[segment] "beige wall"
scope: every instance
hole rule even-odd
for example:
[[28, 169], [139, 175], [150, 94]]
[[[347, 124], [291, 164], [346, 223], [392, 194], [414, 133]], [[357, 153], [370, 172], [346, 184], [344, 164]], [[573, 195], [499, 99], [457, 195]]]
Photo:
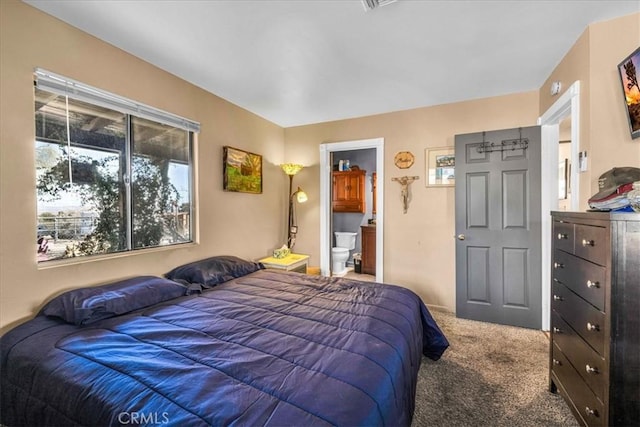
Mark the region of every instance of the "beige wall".
[[579, 199], [581, 209], [586, 209], [589, 197], [597, 192], [598, 187], [597, 180], [600, 175], [615, 166], [633, 166], [640, 167], [640, 141], [631, 139], [626, 117], [623, 96], [617, 69], [617, 65], [640, 45], [640, 13], [590, 25], [544, 83], [540, 91], [540, 114], [544, 113], [557, 98], [550, 95], [549, 89], [552, 81], [562, 81], [563, 93], [576, 79], [581, 81], [580, 150], [588, 152], [588, 170], [580, 174], [580, 192]]
[[[580, 128], [579, 132], [580, 138], [580, 150], [590, 152], [590, 137], [589, 132], [590, 124], [589, 115], [584, 113], [589, 111], [590, 99], [589, 81], [590, 83], [589, 49], [590, 39], [588, 29], [579, 38], [562, 60], [551, 75], [547, 79], [540, 89], [539, 93], [540, 99], [540, 115], [547, 111], [552, 104], [576, 81], [580, 80]], [[585, 200], [583, 208], [586, 209], [586, 204], [587, 194], [591, 191], [588, 187], [588, 178], [584, 173], [580, 175], [580, 193], [577, 198], [581, 201]], [[557, 95], [553, 97], [550, 93], [550, 88], [553, 81], [560, 81], [562, 85], [562, 91]]]
[[[268, 122], [149, 64], [18, 1], [2, 0], [0, 4], [0, 239], [0, 326], [4, 327], [34, 314], [44, 300], [65, 289], [141, 274], [161, 274], [184, 262], [216, 254], [233, 254], [250, 259], [266, 255], [284, 238], [287, 179], [278, 166], [284, 159], [283, 129]], [[39, 269], [36, 262], [35, 243], [36, 217], [34, 147], [33, 69], [40, 67], [120, 95], [200, 122], [202, 130], [197, 142], [199, 245], [132, 254], [125, 256]], [[258, 195], [222, 192], [222, 145], [229, 145], [264, 154], [264, 194]]]
[[[310, 167], [296, 176], [296, 184], [302, 186], [311, 198], [310, 202], [298, 207], [299, 235], [295, 250], [310, 254], [312, 264], [319, 265], [319, 144], [323, 143], [383, 137], [385, 142], [384, 223], [384, 281], [402, 285], [417, 292], [425, 302], [455, 311], [455, 268], [454, 187], [434, 188], [425, 186], [425, 148], [453, 146], [455, 134], [535, 125], [538, 117], [538, 92], [518, 94], [410, 110], [360, 118], [285, 129], [286, 156], [288, 161], [300, 162]], [[410, 186], [412, 197], [407, 214], [403, 214], [400, 193], [401, 187], [390, 178], [416, 174], [421, 178]], [[399, 170], [392, 161], [397, 151], [411, 151], [415, 156], [415, 163], [410, 169]]]
[[631, 139], [624, 103], [624, 99], [617, 67], [620, 62], [640, 46], [640, 13], [610, 21], [595, 24], [589, 27], [590, 37], [590, 57], [591, 79], [590, 84], [591, 98], [590, 115], [591, 160], [590, 189], [588, 197], [598, 192], [598, 177], [612, 167], [629, 166], [640, 167], [640, 139]]

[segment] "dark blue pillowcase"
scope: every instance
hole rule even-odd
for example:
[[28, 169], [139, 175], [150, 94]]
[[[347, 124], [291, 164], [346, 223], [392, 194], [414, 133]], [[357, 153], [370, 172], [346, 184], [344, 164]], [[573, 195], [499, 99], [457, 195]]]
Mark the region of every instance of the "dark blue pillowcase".
[[108, 284], [76, 289], [66, 292], [54, 298], [41, 309], [38, 315], [54, 316], [77, 325], [85, 325], [104, 319], [133, 311], [185, 295], [186, 286], [164, 278], [152, 276], [139, 276]]
[[165, 275], [168, 279], [200, 284], [206, 287], [212, 287], [216, 285], [254, 272], [265, 267], [260, 263], [249, 261], [233, 256], [216, 256], [213, 257], [189, 263], [175, 268]]

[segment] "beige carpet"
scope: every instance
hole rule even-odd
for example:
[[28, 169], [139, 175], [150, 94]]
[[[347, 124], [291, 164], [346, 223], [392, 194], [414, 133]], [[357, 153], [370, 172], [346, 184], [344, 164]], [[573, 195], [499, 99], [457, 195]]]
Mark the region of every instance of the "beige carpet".
[[423, 357], [418, 380], [415, 411], [412, 427], [435, 426], [503, 426], [507, 427], [520, 426], [578, 426], [577, 422], [561, 397], [548, 391], [549, 341], [543, 332], [539, 331], [460, 319], [451, 314], [431, 309], [433, 315], [450, 342], [450, 347], [439, 361], [435, 362]]

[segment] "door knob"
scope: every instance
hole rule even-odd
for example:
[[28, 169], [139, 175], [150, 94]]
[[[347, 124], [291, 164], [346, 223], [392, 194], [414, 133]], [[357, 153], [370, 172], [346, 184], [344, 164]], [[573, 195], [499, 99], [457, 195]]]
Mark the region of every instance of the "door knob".
[[465, 240], [466, 236], [464, 234], [460, 234], [457, 236], [458, 240]]

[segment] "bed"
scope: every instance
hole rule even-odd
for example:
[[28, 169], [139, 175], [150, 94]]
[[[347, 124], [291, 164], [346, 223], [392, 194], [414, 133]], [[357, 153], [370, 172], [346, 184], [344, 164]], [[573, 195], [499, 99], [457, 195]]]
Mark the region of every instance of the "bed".
[[449, 344], [422, 301], [410, 290], [396, 286], [264, 269], [262, 265], [232, 257], [214, 257], [176, 268], [165, 277], [140, 276], [98, 287], [77, 289], [53, 298], [35, 318], [11, 330], [0, 339], [1, 423], [7, 426], [111, 425], [244, 426], [273, 425], [410, 426], [414, 408], [415, 390], [422, 354], [437, 361]]

